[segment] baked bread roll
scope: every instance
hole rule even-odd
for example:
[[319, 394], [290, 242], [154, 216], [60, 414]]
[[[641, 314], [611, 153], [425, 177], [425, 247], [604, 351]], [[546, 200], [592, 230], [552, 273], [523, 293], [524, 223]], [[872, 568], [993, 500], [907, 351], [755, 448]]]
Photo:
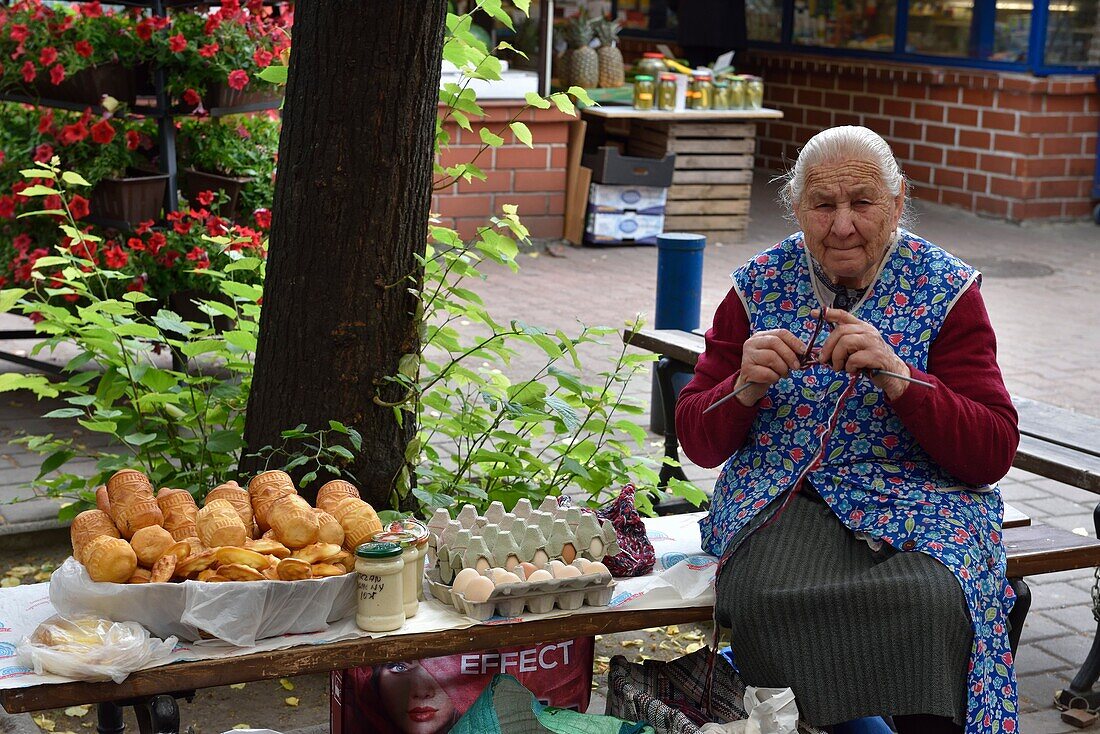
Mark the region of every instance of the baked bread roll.
[[177, 541], [196, 536], [197, 532], [195, 524], [198, 508], [190, 492], [182, 489], [162, 488], [157, 496], [157, 502], [162, 511], [164, 517], [163, 526], [172, 536]]
[[251, 531], [254, 525], [253, 518], [253, 510], [249, 493], [234, 481], [230, 481], [222, 484], [209, 491], [204, 501], [204, 505], [216, 500], [222, 499], [230, 502], [244, 525], [249, 531], [249, 536], [252, 537]]
[[276, 500], [284, 496], [297, 494], [293, 481], [289, 475], [281, 471], [268, 471], [257, 475], [249, 482], [248, 491], [252, 504], [255, 520], [262, 533], [266, 531], [271, 527], [268, 521], [268, 511]]
[[345, 498], [361, 499], [358, 488], [348, 482], [341, 480], [332, 480], [323, 485], [318, 491], [316, 503], [316, 507], [331, 513], [330, 507], [333, 506], [341, 500]]
[[314, 508], [314, 512], [318, 519], [319, 529], [317, 538], [318, 542], [334, 544], [338, 546], [342, 546], [344, 541], [344, 531], [340, 523], [334, 516], [323, 510], [318, 508]]
[[280, 497], [268, 510], [267, 518], [277, 540], [289, 548], [296, 549], [317, 542], [320, 525], [319, 520], [312, 507], [302, 498], [295, 494]]
[[120, 533], [107, 513], [97, 509], [83, 511], [75, 517], [70, 527], [70, 534], [74, 558], [84, 564], [84, 552], [89, 543], [94, 539], [101, 536], [120, 538]]
[[196, 524], [199, 539], [203, 546], [210, 548], [214, 548], [222, 546], [243, 546], [248, 535], [245, 527], [232, 505], [226, 500], [215, 500], [205, 505], [197, 514]]
[[137, 557], [129, 543], [122, 539], [101, 535], [90, 542], [84, 550], [84, 564], [91, 579], [98, 582], [126, 583], [134, 574], [137, 568]]
[[140, 566], [150, 570], [157, 560], [176, 542], [171, 534], [161, 526], [150, 526], [138, 530], [131, 539], [130, 543], [135, 552]]

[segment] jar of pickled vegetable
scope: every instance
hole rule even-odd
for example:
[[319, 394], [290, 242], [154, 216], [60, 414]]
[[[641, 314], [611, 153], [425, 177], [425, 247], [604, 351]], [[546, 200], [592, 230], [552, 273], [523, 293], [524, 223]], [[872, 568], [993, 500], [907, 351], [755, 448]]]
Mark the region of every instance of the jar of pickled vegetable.
[[675, 74], [661, 74], [658, 86], [658, 108], [663, 111], [674, 111], [676, 108], [677, 86]]
[[714, 83], [714, 94], [713, 98], [712, 109], [717, 110], [729, 110], [729, 83], [724, 81], [719, 81]]
[[656, 87], [652, 76], [645, 75], [635, 76], [633, 94], [633, 100], [634, 108], [638, 110], [652, 110], [654, 106], [656, 91]]
[[693, 72], [691, 103], [691, 108], [698, 110], [707, 110], [712, 109], [714, 88], [711, 76], [709, 72], [699, 71]]
[[655, 79], [667, 70], [663, 60], [665, 56], [658, 52], [647, 52], [643, 54], [643, 58], [638, 61], [636, 67], [636, 75], [642, 75], [649, 76]]
[[728, 109], [733, 110], [741, 110], [745, 108], [745, 100], [746, 94], [744, 77], [740, 76], [732, 76], [729, 80], [728, 103]]
[[753, 109], [761, 109], [763, 105], [763, 79], [759, 77], [748, 77], [746, 85], [747, 92], [746, 97], [746, 107]]

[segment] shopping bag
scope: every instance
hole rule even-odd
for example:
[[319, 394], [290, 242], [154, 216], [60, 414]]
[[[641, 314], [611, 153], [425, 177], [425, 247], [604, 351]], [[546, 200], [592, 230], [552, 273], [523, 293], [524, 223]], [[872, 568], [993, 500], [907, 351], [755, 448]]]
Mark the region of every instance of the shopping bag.
[[750, 720], [757, 724], [760, 734], [797, 734], [799, 714], [794, 694], [791, 688], [758, 688], [747, 685], [744, 698], [744, 707]]
[[568, 710], [544, 706], [511, 675], [496, 675], [467, 712], [450, 731], [455, 734], [654, 734], [651, 727], [608, 716], [590, 715]]

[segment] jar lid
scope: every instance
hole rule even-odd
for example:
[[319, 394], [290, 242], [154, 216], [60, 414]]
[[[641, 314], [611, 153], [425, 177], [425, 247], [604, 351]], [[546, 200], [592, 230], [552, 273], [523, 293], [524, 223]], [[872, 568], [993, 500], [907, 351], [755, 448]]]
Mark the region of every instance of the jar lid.
[[357, 557], [368, 559], [383, 559], [395, 557], [401, 555], [402, 551], [401, 546], [396, 543], [390, 542], [368, 542], [358, 546], [355, 552]]
[[430, 537], [431, 533], [426, 524], [418, 520], [411, 518], [403, 520], [403, 529], [407, 532], [412, 533], [416, 538], [417, 545], [422, 545], [427, 543]]
[[675, 74], [668, 73], [670, 74], [661, 74], [660, 79], [662, 81], [676, 81], [676, 77]]
[[711, 76], [711, 72], [707, 70], [694, 70], [692, 73], [693, 77], [700, 79], [705, 78], [709, 79]]
[[654, 77], [647, 75], [639, 75], [635, 77], [635, 81], [653, 81]]
[[419, 539], [417, 535], [411, 531], [401, 530], [385, 530], [374, 533], [371, 539], [374, 543], [385, 544], [395, 544], [405, 548], [411, 547], [417, 545]]
[[644, 52], [643, 55], [644, 58], [649, 58], [664, 59], [664, 54], [659, 52]]

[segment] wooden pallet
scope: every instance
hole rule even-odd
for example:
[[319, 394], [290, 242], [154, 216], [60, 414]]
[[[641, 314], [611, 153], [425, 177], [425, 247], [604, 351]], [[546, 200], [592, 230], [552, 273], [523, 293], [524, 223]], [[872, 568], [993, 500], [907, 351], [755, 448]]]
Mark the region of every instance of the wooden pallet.
[[741, 240], [747, 227], [755, 145], [755, 124], [741, 122], [685, 121], [667, 122], [631, 119], [631, 129], [627, 141], [627, 154], [645, 157], [662, 157], [672, 151], [677, 157], [666, 209], [665, 230], [697, 232], [707, 236], [709, 241], [737, 242]]

